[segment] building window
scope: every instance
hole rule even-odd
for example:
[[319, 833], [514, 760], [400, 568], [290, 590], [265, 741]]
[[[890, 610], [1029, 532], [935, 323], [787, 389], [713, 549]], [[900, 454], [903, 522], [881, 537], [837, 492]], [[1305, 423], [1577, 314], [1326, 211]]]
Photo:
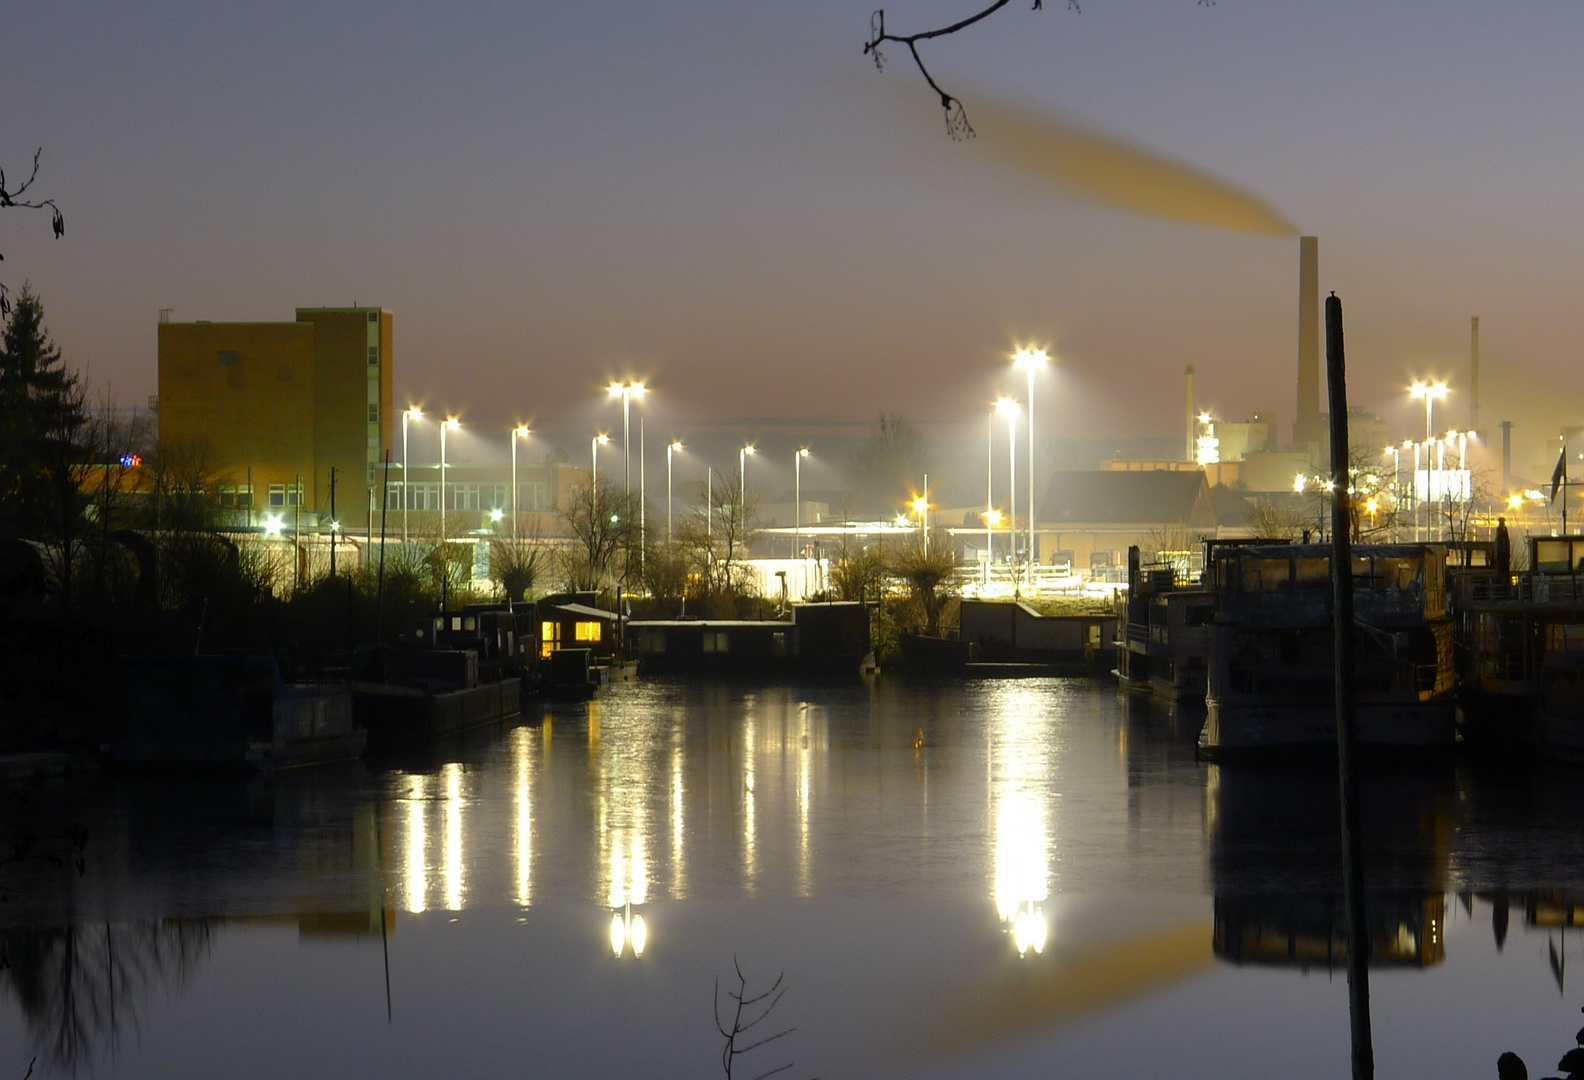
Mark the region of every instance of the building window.
[[378, 346], [370, 346], [368, 349], [368, 364], [371, 366], [377, 366], [379, 362], [379, 351]]
[[270, 484], [268, 490], [268, 505], [271, 507], [283, 507], [285, 504], [286, 492], [286, 485], [280, 484]]
[[558, 623], [551, 621], [543, 621], [541, 628], [541, 657], [548, 658], [554, 650], [560, 647], [560, 627]]
[[640, 652], [652, 654], [662, 654], [666, 652], [666, 633], [662, 630], [644, 630], [640, 636]]
[[253, 491], [251, 485], [223, 485], [218, 487], [218, 504], [221, 508], [234, 509], [253, 509]]
[[374, 403], [368, 404], [368, 422], [373, 423], [378, 422], [378, 405]]
[[373, 323], [377, 323], [379, 320], [379, 316], [377, 312], [370, 312], [368, 315], [368, 322]]
[[703, 650], [706, 654], [725, 653], [729, 651], [729, 636], [727, 632], [705, 630], [703, 634]]
[[540, 511], [552, 509], [548, 496], [548, 485], [543, 482], [531, 482], [518, 484], [518, 508], [523, 511]]
[[577, 621], [575, 625], [575, 641], [595, 643], [600, 642], [602, 635], [602, 623], [595, 621]]

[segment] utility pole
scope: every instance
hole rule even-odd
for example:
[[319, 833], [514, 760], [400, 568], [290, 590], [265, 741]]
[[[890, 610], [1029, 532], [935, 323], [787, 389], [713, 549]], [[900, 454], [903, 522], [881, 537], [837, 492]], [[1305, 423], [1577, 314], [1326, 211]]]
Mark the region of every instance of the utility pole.
[[337, 540], [338, 524], [336, 516], [337, 467], [333, 465], [330, 468], [330, 510], [331, 522], [330, 577], [335, 578], [337, 569]]
[[1349, 934], [1347, 963], [1353, 1080], [1373, 1080], [1374, 1066], [1369, 1000], [1368, 965], [1371, 951], [1362, 868], [1362, 819], [1360, 814], [1355, 738], [1354, 667], [1354, 611], [1351, 554], [1351, 495], [1348, 489], [1348, 435], [1342, 307], [1334, 293], [1325, 300], [1331, 463], [1333, 488], [1331, 554], [1334, 642], [1334, 689], [1345, 916]]

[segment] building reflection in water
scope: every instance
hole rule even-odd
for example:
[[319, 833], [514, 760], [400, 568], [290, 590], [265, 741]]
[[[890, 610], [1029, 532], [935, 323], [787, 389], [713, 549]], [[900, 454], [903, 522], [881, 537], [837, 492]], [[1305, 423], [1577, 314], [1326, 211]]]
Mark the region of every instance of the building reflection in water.
[[1050, 720], [1041, 711], [1039, 698], [1014, 682], [998, 686], [988, 702], [986, 763], [990, 811], [993, 822], [993, 897], [997, 911], [1020, 956], [1044, 951], [1048, 929], [1044, 905], [1049, 896], [1051, 844], [1045, 806], [1050, 780]]
[[[1350, 944], [1342, 901], [1339, 824], [1334, 777], [1323, 772], [1287, 774], [1212, 766], [1211, 867], [1215, 894], [1213, 944], [1216, 955], [1232, 963], [1331, 968], [1345, 963]], [[1404, 772], [1367, 775], [1361, 785], [1364, 871], [1372, 965], [1428, 967], [1445, 961], [1446, 882], [1451, 854], [1453, 776]]]

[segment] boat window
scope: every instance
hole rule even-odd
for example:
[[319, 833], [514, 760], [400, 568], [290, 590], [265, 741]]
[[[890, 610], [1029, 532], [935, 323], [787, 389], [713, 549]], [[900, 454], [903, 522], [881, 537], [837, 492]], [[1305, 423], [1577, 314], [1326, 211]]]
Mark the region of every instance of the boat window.
[[1285, 591], [1288, 587], [1290, 564], [1287, 558], [1251, 558], [1242, 561], [1242, 592], [1270, 592]]
[[599, 642], [601, 638], [602, 623], [595, 621], [577, 621], [575, 625], [575, 640], [582, 642]]
[[729, 636], [727, 632], [706, 630], [703, 634], [703, 652], [708, 653], [725, 653], [729, 651]]
[[560, 647], [560, 628], [559, 623], [552, 621], [543, 621], [541, 628], [541, 656], [548, 658], [554, 650]]
[[1330, 560], [1326, 557], [1311, 557], [1295, 559], [1295, 576], [1297, 587], [1301, 589], [1312, 589], [1330, 584]]

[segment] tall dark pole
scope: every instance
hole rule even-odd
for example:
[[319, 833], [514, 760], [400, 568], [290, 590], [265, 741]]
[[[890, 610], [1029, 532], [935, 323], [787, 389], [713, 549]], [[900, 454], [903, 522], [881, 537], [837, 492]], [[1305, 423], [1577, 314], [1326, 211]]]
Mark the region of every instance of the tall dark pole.
[[336, 544], [337, 534], [336, 509], [337, 466], [330, 466], [330, 505], [331, 527], [330, 578], [336, 577]]
[[[384, 456], [384, 474], [380, 513], [381, 523], [376, 606], [376, 625], [375, 644], [380, 645], [382, 637], [383, 593], [385, 562], [386, 525], [388, 507], [389, 481], [389, 473], [391, 461], [391, 450], [386, 448]], [[404, 496], [405, 494], [405, 476], [404, 478]]]
[[1362, 839], [1355, 739], [1353, 590], [1351, 570], [1351, 504], [1342, 307], [1334, 293], [1325, 300], [1332, 483], [1332, 572], [1334, 623], [1334, 686], [1345, 916], [1349, 931], [1348, 974], [1353, 1080], [1373, 1080], [1374, 1068], [1369, 1001], [1368, 966], [1371, 948], [1367, 923], [1360, 843]]

